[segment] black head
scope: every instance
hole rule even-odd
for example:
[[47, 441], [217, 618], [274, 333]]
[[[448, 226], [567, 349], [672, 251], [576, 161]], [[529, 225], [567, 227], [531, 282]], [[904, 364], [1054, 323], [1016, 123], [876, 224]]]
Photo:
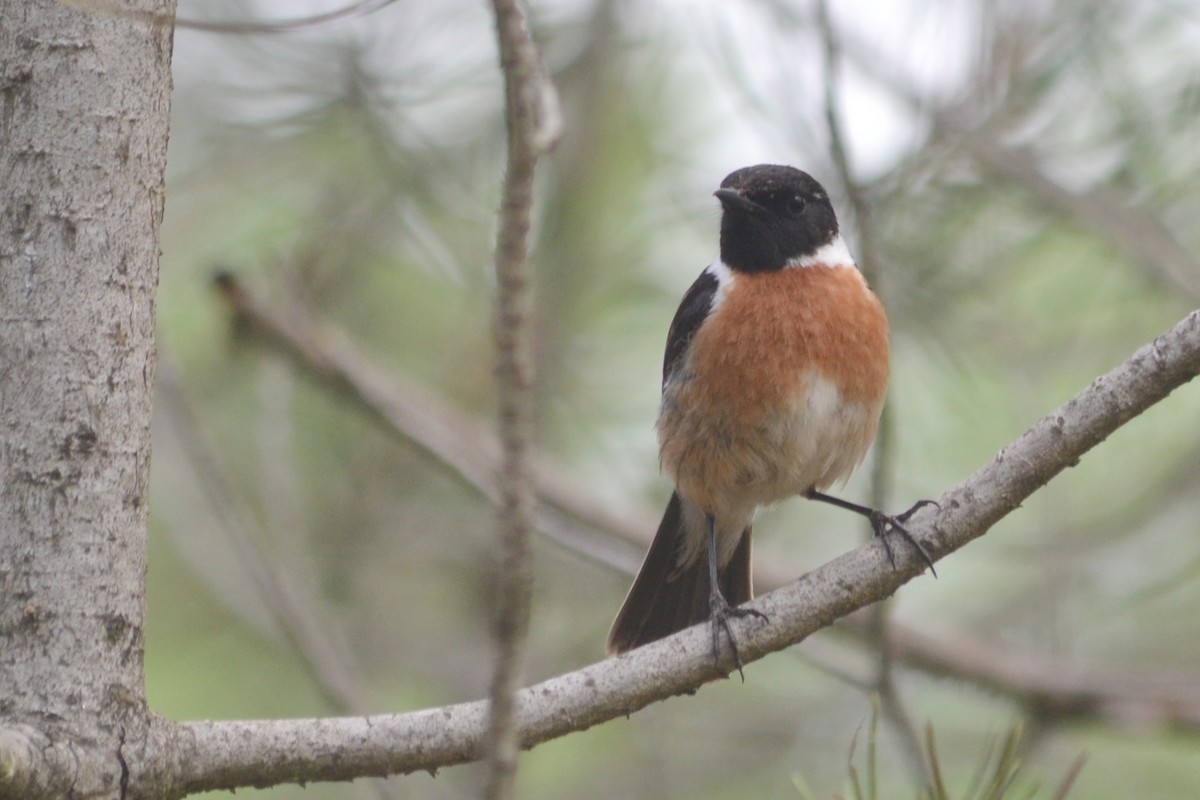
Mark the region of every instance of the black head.
[[758, 165], [740, 169], [726, 176], [716, 194], [723, 208], [720, 232], [720, 259], [731, 268], [745, 272], [757, 272], [783, 269], [788, 261], [812, 254], [838, 236], [838, 223], [828, 196], [822, 186], [808, 174], [790, 166], [772, 165]]

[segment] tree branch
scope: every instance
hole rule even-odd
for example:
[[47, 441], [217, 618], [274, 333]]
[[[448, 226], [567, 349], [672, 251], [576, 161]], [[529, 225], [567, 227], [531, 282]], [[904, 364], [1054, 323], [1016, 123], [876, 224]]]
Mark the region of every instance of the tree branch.
[[350, 714], [365, 712], [360, 681], [343, 654], [344, 650], [327, 633], [331, 624], [301, 597], [288, 577], [262, 548], [254, 531], [260, 527], [257, 516], [243, 497], [235, 489], [231, 478], [204, 432], [196, 411], [187, 395], [178, 369], [167, 348], [160, 343], [158, 373], [159, 405], [181, 451], [192, 467], [198, 482], [257, 594], [326, 701], [339, 712]]
[[1134, 672], [1075, 667], [1031, 654], [1014, 653], [984, 640], [966, 636], [957, 638], [952, 648], [919, 631], [906, 631], [904, 635], [890, 639], [896, 657], [911, 666], [934, 674], [957, 677], [968, 674], [975, 683], [1015, 699], [1036, 714], [1053, 713], [1057, 718], [1093, 719], [1098, 717], [1141, 727], [1160, 725], [1194, 733], [1200, 731], [1200, 687], [1193, 673]]
[[843, 40], [844, 50], [861, 73], [889, 92], [915, 114], [928, 116], [933, 125], [933, 138], [941, 138], [962, 147], [980, 167], [1028, 191], [1047, 207], [1062, 213], [1090, 234], [1121, 253], [1132, 263], [1155, 275], [1167, 285], [1183, 293], [1194, 302], [1200, 299], [1200, 262], [1160, 218], [1115, 190], [1102, 185], [1075, 192], [1046, 172], [1031, 149], [1004, 144], [994, 131], [998, 121], [993, 117], [984, 122], [977, 121], [978, 109], [968, 106], [933, 108], [882, 59], [871, 45], [847, 35]]
[[[468, 488], [496, 502], [497, 447], [492, 436], [467, 415], [458, 414], [400, 376], [385, 376], [353, 349], [339, 333], [311, 322], [299, 308], [285, 316], [268, 306], [225, 274], [217, 282], [240, 324], [256, 331], [262, 341], [288, 359], [297, 369], [342, 392], [401, 440], [418, 447]], [[1200, 683], [1168, 676], [1147, 676], [1069, 667], [1056, 659], [1010, 650], [960, 632], [950, 640], [916, 631], [892, 620], [888, 640], [894, 658], [907, 666], [970, 681], [1024, 703], [1043, 704], [1066, 697], [1060, 675], [1071, 674], [1080, 687], [1088, 687], [1095, 702], [1075, 707], [1078, 716], [1090, 714], [1112, 724], [1124, 724], [1131, 718], [1108, 713], [1137, 701], [1145, 714], [1200, 733], [1200, 700]], [[563, 472], [543, 463], [538, 468], [537, 528], [553, 540], [608, 567], [633, 574], [654, 528], [653, 520], [614, 515], [571, 487], [563, 478]], [[781, 587], [796, 574], [783, 566], [759, 562], [755, 568], [755, 585], [765, 590]], [[868, 614], [855, 614], [839, 622], [837, 629], [873, 643], [872, 624]], [[616, 540], [633, 543], [634, 548], [623, 548]], [[1156, 686], [1153, 695], [1141, 691]], [[1007, 682], [1020, 674], [1020, 682]]]
[[[214, 279], [214, 286], [235, 315], [237, 324], [258, 335], [259, 340], [285, 357], [298, 370], [343, 395], [401, 441], [415, 447], [466, 489], [479, 493], [495, 505], [499, 503], [500, 446], [495, 435], [468, 415], [456, 412], [432, 394], [402, 376], [383, 373], [337, 331], [310, 320], [299, 306], [282, 313], [245, 288], [230, 272], [219, 272]], [[538, 529], [575, 551], [584, 553], [603, 564], [620, 563], [624, 572], [632, 573], [640, 563], [641, 551], [649, 544], [644, 532], [653, 529], [653, 520], [618, 515], [573, 487], [552, 464], [535, 463], [538, 502], [534, 512]], [[635, 544], [637, 551], [612, 547], [612, 535]]]
[[497, 652], [490, 692], [485, 754], [488, 775], [485, 797], [495, 800], [512, 797], [518, 751], [515, 696], [522, 679], [532, 596], [533, 572], [530, 541], [534, 524], [535, 489], [531, 455], [533, 428], [533, 387], [534, 375], [531, 276], [528, 261], [528, 240], [531, 226], [535, 169], [540, 156], [557, 137], [556, 124], [547, 117], [555, 91], [541, 65], [519, 0], [492, 0], [500, 57], [505, 82], [508, 157], [495, 260], [498, 287], [495, 329], [497, 386], [501, 448], [499, 564], [494, 625]]
[[69, 5], [91, 12], [155, 25], [166, 28], [189, 29], [212, 33], [239, 35], [254, 35], [287, 33], [325, 25], [347, 19], [369, 15], [395, 2], [395, 0], [356, 0], [341, 8], [316, 14], [272, 21], [216, 21], [197, 19], [178, 18], [172, 13], [135, 9], [114, 0], [59, 0], [64, 5]]
[[[142, 778], [180, 790], [195, 791], [277, 783], [351, 779], [357, 776], [434, 769], [480, 757], [486, 705], [475, 702], [405, 714], [312, 720], [182, 723], [157, 729], [154, 750], [161, 757], [170, 753], [169, 774]], [[938, 498], [939, 508], [924, 507], [910, 520], [910, 529], [937, 559], [976, 539], [1057, 474], [1072, 465], [1115, 430], [1200, 373], [1200, 311], [1196, 311], [1034, 425], [973, 475]], [[541, 683], [518, 693], [517, 716], [520, 743], [524, 748], [623, 715], [676, 694], [696, 691], [716, 676], [706, 627], [696, 626], [658, 642]], [[751, 618], [735, 620], [741, 653], [746, 664], [793, 644], [855, 610], [886, 597], [924, 570], [922, 560], [906, 548], [896, 547], [896, 569], [890, 568], [882, 544], [874, 541], [841, 556], [777, 590], [757, 598], [751, 606], [769, 616], [769, 625]]]
[[[824, 101], [830, 153], [853, 211], [858, 231], [859, 267], [876, 292], [886, 300], [887, 294], [877, 235], [870, 206], [860, 184], [855, 178], [842, 128], [837, 76], [841, 56], [839, 38], [834, 29], [826, 0], [819, 0], [816, 6], [817, 25], [822, 43], [824, 60]], [[890, 603], [878, 603], [871, 607], [871, 622], [866, 629], [876, 651], [876, 672], [874, 690], [878, 693], [880, 710], [898, 739], [905, 765], [916, 786], [932, 793], [932, 781], [918, 734], [904, 705], [894, 678], [892, 649], [889, 644], [891, 622]], [[889, 402], [885, 406], [880, 418], [874, 449], [870, 479], [870, 506], [877, 509], [888, 508], [895, 440], [893, 404]], [[894, 395], [894, 388], [889, 388], [889, 395]]]
[[859, 251], [858, 264], [869, 283], [875, 284], [881, 275], [879, 250], [871, 217], [869, 205], [858, 182], [854, 177], [849, 154], [842, 128], [840, 107], [837, 88], [837, 71], [840, 58], [840, 43], [834, 32], [826, 1], [817, 2], [817, 23], [822, 43], [825, 75], [824, 80], [824, 99], [826, 126], [829, 138], [829, 149], [840, 180], [849, 200], [858, 228]]
[[[1119, 251], [1133, 264], [1145, 264], [1175, 289], [1183, 292], [1194, 301], [1200, 299], [1200, 263], [1180, 242], [1161, 220], [1141, 207], [1127, 201], [1105, 187], [1096, 187], [1077, 192], [1065, 187], [1045, 172], [1030, 149], [1007, 146], [985, 131], [960, 133], [963, 145], [975, 161], [993, 174], [1023, 187], [1047, 206], [1064, 214], [1093, 236]], [[938, 119], [940, 127], [945, 128], [949, 125], [944, 116]]]

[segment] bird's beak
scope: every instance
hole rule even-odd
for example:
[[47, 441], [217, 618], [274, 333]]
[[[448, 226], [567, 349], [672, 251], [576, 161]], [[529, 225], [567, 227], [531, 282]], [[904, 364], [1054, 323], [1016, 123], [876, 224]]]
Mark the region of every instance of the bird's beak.
[[761, 206], [745, 197], [739, 190], [728, 188], [721, 188], [713, 193], [721, 203], [724, 211], [739, 211], [745, 213], [760, 210]]

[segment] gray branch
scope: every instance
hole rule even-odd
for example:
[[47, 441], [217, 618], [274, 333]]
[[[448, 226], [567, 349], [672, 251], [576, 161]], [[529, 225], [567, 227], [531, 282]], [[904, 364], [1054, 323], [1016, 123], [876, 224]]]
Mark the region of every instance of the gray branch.
[[[137, 776], [139, 785], [169, 786], [172, 793], [325, 780], [348, 780], [359, 776], [431, 770], [480, 758], [487, 705], [473, 702], [405, 714], [352, 718], [163, 724], [153, 732], [148, 763], [162, 774]], [[1039, 488], [1133, 418], [1200, 373], [1200, 310], [1195, 312], [1041, 420], [970, 477], [938, 498], [938, 508], [926, 507], [912, 517], [910, 528], [937, 559], [975, 540]], [[517, 694], [519, 743], [525, 748], [624, 715], [677, 694], [693, 692], [720, 675], [712, 663], [709, 632], [701, 625], [631, 652], [537, 684]], [[857, 609], [887, 597], [923, 571], [920, 559], [897, 543], [897, 568], [891, 569], [881, 543], [871, 542], [752, 602], [771, 619], [769, 625], [750, 619], [735, 621], [742, 657], [748, 663], [795, 643]]]
[[[399, 375], [386, 375], [365, 358], [338, 331], [314, 322], [298, 306], [283, 315], [243, 288], [230, 276], [222, 277], [221, 288], [240, 324], [254, 330], [298, 370], [308, 373], [364, 410], [387, 432], [418, 448], [467, 488], [497, 503], [498, 444], [491, 432]], [[910, 667], [966, 680], [1029, 704], [1061, 707], [1067, 704], [1080, 716], [1116, 726], [1130, 723], [1131, 715], [1111, 713], [1113, 709], [1138, 707], [1138, 719], [1151, 719], [1200, 731], [1200, 686], [1195, 679], [1158, 673], [1081, 670], [1059, 659], [1013, 650], [959, 632], [951, 638], [930, 636], [893, 621], [888, 626], [888, 644], [894, 658]], [[633, 574], [653, 531], [654, 520], [631, 515], [618, 516], [590, 496], [575, 489], [551, 463], [539, 465], [537, 520], [541, 534], [598, 564]], [[755, 566], [755, 584], [763, 591], [783, 586], [796, 573], [779, 564], [761, 563]], [[868, 641], [877, 638], [868, 614], [856, 613], [840, 621], [838, 627]], [[1075, 686], [1065, 695], [1061, 675], [1071, 672]], [[1090, 701], [1078, 702], [1081, 691]]]
[[496, 800], [512, 797], [518, 751], [516, 695], [521, 683], [529, 623], [533, 580], [531, 541], [534, 524], [535, 481], [532, 460], [534, 375], [531, 272], [528, 261], [528, 242], [532, 220], [535, 169], [539, 158], [557, 138], [557, 109], [553, 87], [544, 72], [520, 0], [492, 0], [506, 95], [508, 157], [496, 248], [497, 304], [495, 327], [497, 391], [503, 468], [500, 475], [499, 566], [493, 625], [497, 651], [489, 695], [487, 735], [485, 741], [487, 772], [486, 798]]

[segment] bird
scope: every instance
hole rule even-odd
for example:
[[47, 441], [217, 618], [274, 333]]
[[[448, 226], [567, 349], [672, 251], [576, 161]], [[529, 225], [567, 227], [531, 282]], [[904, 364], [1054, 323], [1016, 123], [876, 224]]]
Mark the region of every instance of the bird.
[[660, 404], [656, 424], [661, 466], [675, 487], [647, 555], [612, 626], [607, 642], [608, 654], [617, 655], [710, 619], [713, 657], [719, 664], [721, 631], [727, 636], [739, 674], [743, 665], [729, 619], [748, 616], [766, 619], [761, 612], [737, 607], [752, 598], [751, 559], [752, 521], [758, 509], [797, 495], [866, 516], [896, 565], [885, 534], [894, 530], [911, 543], [932, 570], [932, 558], [903, 525], [924, 500], [896, 517], [824, 493], [847, 478], [864, 458], [876, 434], [889, 378], [888, 320], [882, 305], [860, 272], [843, 239], [829, 195], [816, 179], [791, 165], [759, 164], [730, 172], [714, 193], [720, 204], [719, 257], [704, 270], [686, 292], [670, 324], [664, 355]]

